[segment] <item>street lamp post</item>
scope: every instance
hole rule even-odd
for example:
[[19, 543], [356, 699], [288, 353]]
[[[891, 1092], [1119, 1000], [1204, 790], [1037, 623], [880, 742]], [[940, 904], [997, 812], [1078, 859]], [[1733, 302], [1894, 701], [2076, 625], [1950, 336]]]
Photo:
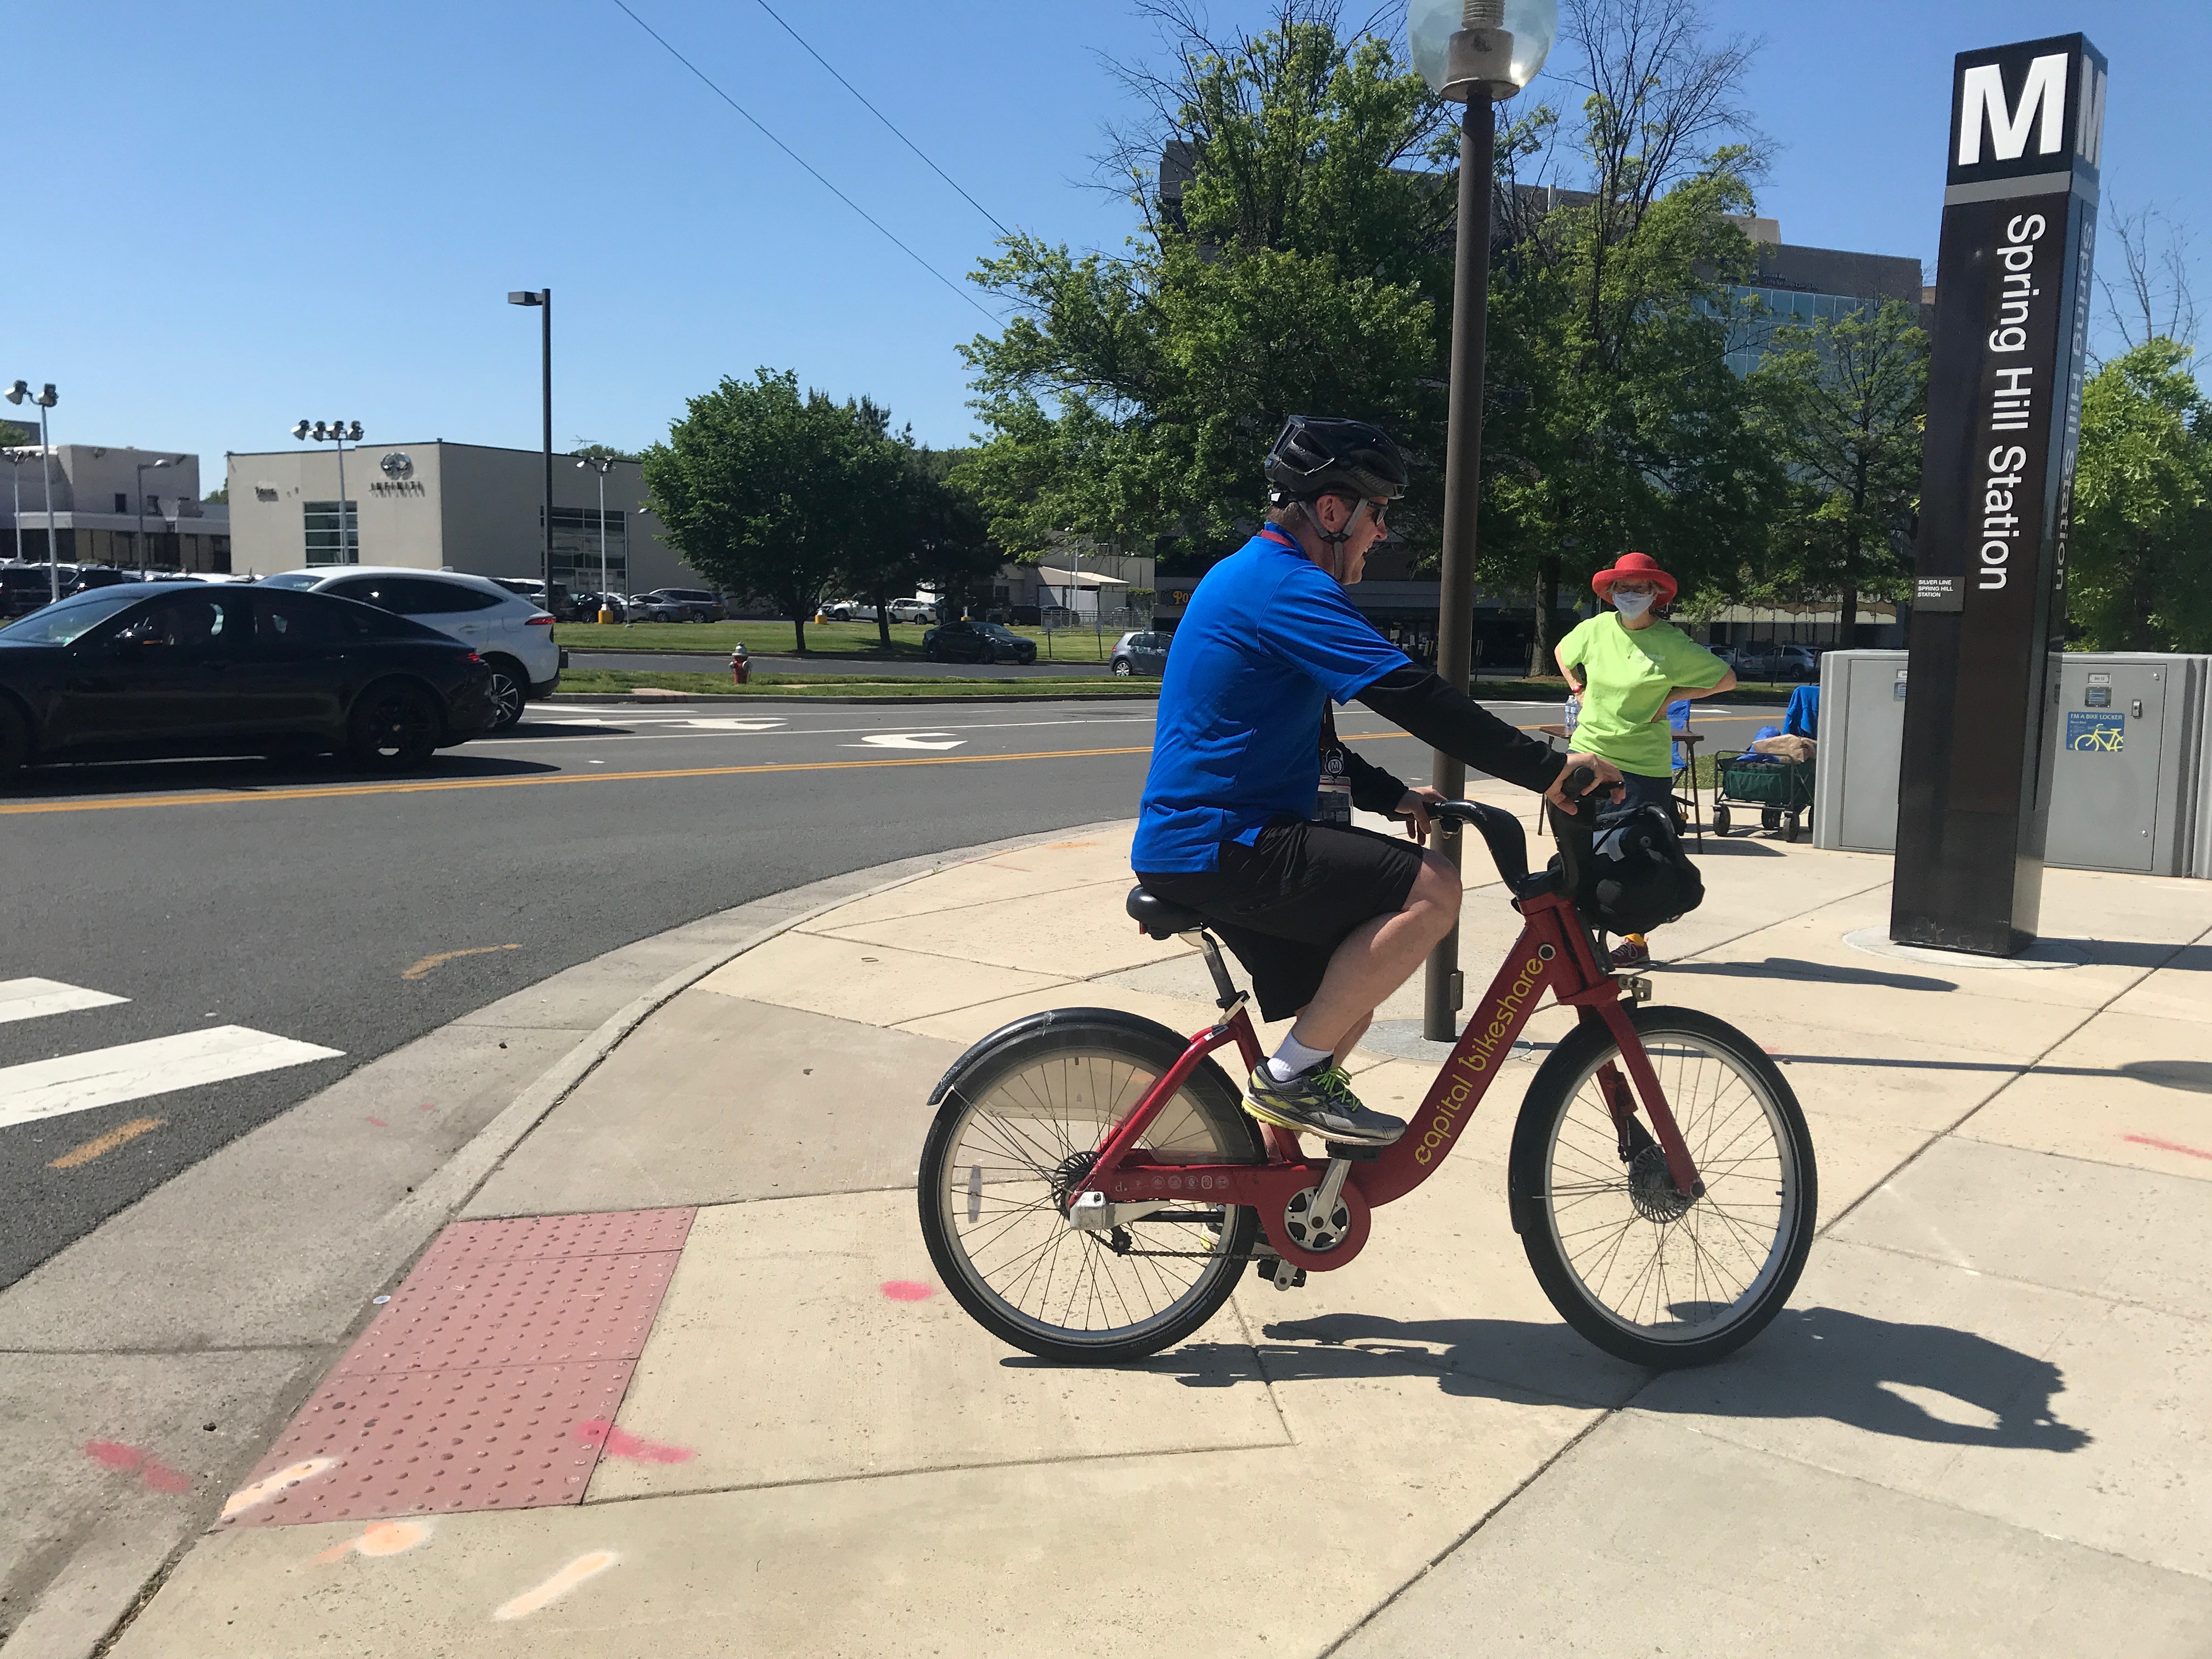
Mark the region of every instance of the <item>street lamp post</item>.
[[[608, 589], [607, 544], [605, 519], [605, 479], [615, 462], [609, 457], [579, 457], [576, 463], [578, 469], [592, 468], [598, 473], [599, 501], [599, 530], [600, 574], [599, 620], [605, 622], [613, 620], [605, 599]], [[626, 587], [628, 580], [626, 562]]]
[[20, 473], [21, 466], [28, 458], [21, 448], [11, 447], [4, 453], [11, 465], [11, 477], [13, 486], [13, 507], [12, 519], [15, 551], [15, 557], [16, 563], [23, 562], [21, 527], [21, 524]]
[[535, 291], [510, 291], [507, 296], [509, 304], [541, 308], [544, 481], [543, 574], [545, 608], [550, 613], [554, 608], [553, 576], [553, 435], [551, 351], [551, 298], [550, 288]]
[[31, 394], [27, 381], [18, 379], [3, 395], [10, 404], [20, 405], [28, 398], [40, 410], [41, 465], [47, 538], [51, 600], [59, 599], [58, 567], [51, 486], [51, 446], [46, 412], [58, 401], [54, 384], [46, 382], [38, 394]]
[[137, 527], [134, 548], [139, 556], [139, 562], [143, 569], [151, 569], [152, 564], [145, 542], [143, 478], [143, 471], [171, 466], [173, 463], [166, 458], [150, 463], [138, 464], [136, 467], [134, 504], [136, 507]]
[[345, 485], [344, 447], [349, 439], [357, 446], [365, 435], [362, 422], [309, 422], [302, 417], [291, 430], [295, 440], [333, 442], [336, 447], [338, 481], [337, 520], [337, 558], [333, 562], [341, 564], [357, 562], [357, 558], [348, 556], [357, 553], [357, 524], [353, 524]]
[[[1540, 70], [1557, 27], [1557, 0], [1411, 0], [1407, 31], [1414, 64], [1439, 97], [1465, 105], [1461, 139], [1437, 671], [1449, 684], [1471, 690], [1472, 601], [1480, 484], [1482, 402], [1493, 177], [1494, 103], [1514, 96]], [[1427, 1039], [1449, 1042], [1457, 1036], [1457, 1013], [1462, 1001], [1456, 927], [1431, 953], [1425, 981], [1424, 1030]], [[1465, 793], [1465, 767], [1437, 750], [1432, 757], [1432, 784], [1448, 798]], [[1462, 837], [1442, 836], [1442, 849], [1457, 865]]]

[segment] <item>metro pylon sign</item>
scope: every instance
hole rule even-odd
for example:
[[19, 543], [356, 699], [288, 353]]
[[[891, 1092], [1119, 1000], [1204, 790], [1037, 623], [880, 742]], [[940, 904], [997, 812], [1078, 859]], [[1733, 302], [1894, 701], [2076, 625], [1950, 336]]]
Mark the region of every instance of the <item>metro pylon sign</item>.
[[1962, 53], [1955, 60], [1915, 576], [1891, 935], [1896, 941], [2004, 956], [2021, 951], [2035, 938], [2055, 745], [2051, 738], [2057, 682], [2054, 656], [2063, 648], [2065, 558], [2086, 355], [2106, 76], [2106, 58], [2081, 34]]

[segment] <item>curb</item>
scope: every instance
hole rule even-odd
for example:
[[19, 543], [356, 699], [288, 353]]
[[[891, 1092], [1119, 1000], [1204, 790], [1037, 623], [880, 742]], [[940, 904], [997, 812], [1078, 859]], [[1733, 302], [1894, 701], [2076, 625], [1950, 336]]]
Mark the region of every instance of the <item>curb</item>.
[[1097, 692], [978, 694], [929, 696], [817, 696], [805, 693], [698, 693], [673, 691], [659, 696], [642, 698], [631, 692], [556, 692], [534, 702], [556, 703], [656, 705], [682, 702], [720, 702], [825, 705], [915, 706], [981, 703], [1091, 702], [1139, 702], [1156, 701], [1158, 694]]

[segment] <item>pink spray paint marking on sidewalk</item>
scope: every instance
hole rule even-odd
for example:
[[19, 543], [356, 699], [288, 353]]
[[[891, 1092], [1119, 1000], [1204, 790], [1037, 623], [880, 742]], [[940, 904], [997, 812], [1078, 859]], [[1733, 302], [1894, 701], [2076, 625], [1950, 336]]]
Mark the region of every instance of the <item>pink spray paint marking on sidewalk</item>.
[[150, 1490], [173, 1494], [190, 1492], [194, 1485], [191, 1476], [173, 1468], [139, 1448], [109, 1440], [90, 1440], [83, 1444], [85, 1453], [105, 1466], [122, 1472], [136, 1472]]
[[599, 1446], [607, 1455], [660, 1463], [678, 1463], [688, 1461], [696, 1455], [693, 1449], [647, 1441], [605, 1419], [591, 1419], [578, 1425], [575, 1432], [577, 1439]]
[[934, 1294], [934, 1287], [927, 1284], [915, 1281], [896, 1279], [884, 1282], [880, 1287], [881, 1293], [890, 1300], [910, 1303], [925, 1300]]
[[2166, 1140], [2159, 1138], [2131, 1133], [2123, 1137], [2128, 1142], [2206, 1160], [2212, 1160], [2212, 1152]]

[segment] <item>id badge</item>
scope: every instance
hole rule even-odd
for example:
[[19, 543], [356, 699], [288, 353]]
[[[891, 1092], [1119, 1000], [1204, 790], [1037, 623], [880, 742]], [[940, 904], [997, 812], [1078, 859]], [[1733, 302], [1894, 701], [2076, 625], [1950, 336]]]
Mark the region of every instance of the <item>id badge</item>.
[[1312, 817], [1314, 822], [1346, 827], [1352, 826], [1353, 808], [1352, 787], [1348, 781], [1324, 777], [1321, 781]]

